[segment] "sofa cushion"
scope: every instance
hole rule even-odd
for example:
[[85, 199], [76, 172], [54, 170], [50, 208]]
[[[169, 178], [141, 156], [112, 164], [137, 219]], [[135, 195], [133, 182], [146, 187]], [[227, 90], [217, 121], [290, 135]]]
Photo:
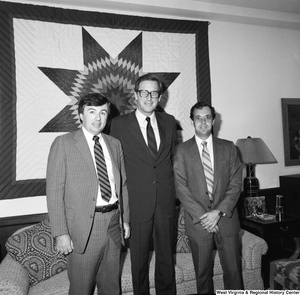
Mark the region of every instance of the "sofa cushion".
[[188, 237], [187, 236], [185, 233], [185, 226], [184, 209], [182, 205], [180, 205], [177, 209], [177, 214], [175, 220], [176, 220], [175, 225], [176, 225], [175, 230], [177, 233], [176, 243], [175, 248], [175, 252], [178, 253], [189, 253], [192, 251], [191, 250]]
[[[186, 281], [191, 281], [196, 279], [194, 267], [193, 263], [192, 254], [190, 253], [178, 253], [176, 256], [176, 265], [182, 270], [183, 276], [183, 280]], [[223, 275], [223, 270], [220, 261], [220, 259], [218, 251], [214, 250], [213, 254], [214, 258], [213, 269], [213, 274], [214, 276]], [[242, 265], [242, 271], [246, 270], [245, 269], [245, 262], [243, 257], [241, 257]]]
[[178, 253], [176, 256], [176, 265], [181, 269], [183, 276], [183, 280], [186, 281], [191, 281], [196, 279], [194, 265], [193, 266], [192, 254], [190, 253]]
[[47, 219], [23, 231], [17, 233], [8, 238], [5, 245], [10, 256], [20, 263], [28, 271], [29, 277], [29, 282], [30, 286], [36, 285], [39, 282], [47, 279], [57, 274], [66, 269], [67, 265], [65, 256], [56, 252], [55, 247], [55, 239], [51, 236], [50, 221]]

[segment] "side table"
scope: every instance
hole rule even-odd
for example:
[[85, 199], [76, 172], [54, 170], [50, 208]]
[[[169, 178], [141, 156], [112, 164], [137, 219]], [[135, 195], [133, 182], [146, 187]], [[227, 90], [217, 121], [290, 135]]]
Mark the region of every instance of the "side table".
[[243, 216], [240, 216], [241, 227], [246, 230], [264, 239], [268, 245], [268, 251], [262, 258], [262, 275], [265, 289], [269, 288], [270, 265], [271, 261], [276, 259], [287, 258], [292, 255], [295, 248], [294, 244], [293, 237], [299, 236], [300, 217], [293, 216], [291, 215], [283, 214], [281, 221], [275, 219], [271, 221], [265, 221], [255, 218], [247, 218]]

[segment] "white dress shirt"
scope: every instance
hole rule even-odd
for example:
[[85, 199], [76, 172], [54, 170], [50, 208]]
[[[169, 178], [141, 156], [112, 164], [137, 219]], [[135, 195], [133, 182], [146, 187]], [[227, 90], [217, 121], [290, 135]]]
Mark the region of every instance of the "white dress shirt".
[[207, 142], [207, 148], [209, 153], [212, 166], [213, 171], [214, 169], [214, 157], [213, 146], [212, 135], [211, 135], [205, 140], [203, 140], [196, 135], [195, 134], [196, 141], [200, 155], [202, 161], [202, 153], [203, 147], [202, 142], [205, 141]]
[[[147, 131], [147, 124], [146, 117], [149, 117], [142, 114], [137, 108], [135, 113], [138, 121], [138, 123], [139, 125], [145, 141], [148, 146]], [[150, 118], [151, 126], [152, 126], [154, 133], [157, 145], [157, 149], [159, 149], [160, 144], [160, 140], [159, 131], [155, 114], [155, 112], [154, 112], [149, 116]]]
[[[98, 190], [97, 201], [96, 206], [101, 206], [114, 203], [118, 200], [116, 196], [115, 181], [113, 173], [113, 170], [111, 158], [107, 147], [101, 133], [97, 135], [99, 138], [99, 142], [103, 150], [103, 152], [107, 168], [107, 171], [111, 189], [111, 198], [109, 202], [109, 203], [103, 199], [102, 200], [100, 186], [100, 181], [99, 184]], [[90, 133], [82, 126], [82, 129], [88, 144], [93, 160], [96, 173], [98, 178], [97, 168], [96, 163], [94, 152], [94, 148], [95, 142], [93, 139], [94, 135]]]

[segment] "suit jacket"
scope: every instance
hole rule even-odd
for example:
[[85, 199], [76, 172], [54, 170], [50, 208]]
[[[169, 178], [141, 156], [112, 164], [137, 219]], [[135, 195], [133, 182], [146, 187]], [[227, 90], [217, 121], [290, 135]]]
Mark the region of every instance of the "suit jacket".
[[221, 233], [226, 236], [236, 235], [240, 231], [240, 226], [236, 206], [240, 194], [242, 182], [242, 166], [238, 157], [236, 148], [232, 142], [214, 137], [213, 138], [214, 160], [214, 175], [213, 198], [213, 205], [210, 204], [204, 172], [201, 159], [195, 138], [194, 137], [178, 146], [175, 155], [174, 163], [175, 183], [176, 193], [185, 209], [185, 224], [187, 233], [193, 235], [205, 235], [210, 233], [202, 229], [198, 218], [210, 210], [217, 209], [227, 214], [225, 217], [221, 218], [218, 224]]
[[176, 122], [173, 116], [163, 113], [156, 112], [156, 117], [158, 125], [161, 142], [156, 159], [152, 157], [143, 136], [134, 111], [128, 114], [117, 117], [112, 121], [110, 134], [120, 140], [124, 151], [125, 165], [126, 169], [131, 217], [131, 221], [140, 222], [146, 222], [152, 217], [155, 207], [156, 202], [160, 203], [165, 217], [172, 217], [175, 213], [175, 196], [174, 181], [172, 165], [173, 156], [177, 142], [177, 137]]
[[[92, 156], [82, 129], [79, 130], [57, 137], [54, 141], [51, 147], [48, 159], [46, 183], [47, 203], [51, 226], [51, 232], [54, 237], [66, 234], [70, 234], [74, 245], [74, 251], [82, 254], [86, 246], [89, 234], [92, 226], [98, 191], [99, 183]], [[114, 138], [108, 135], [102, 134], [110, 154], [113, 166], [113, 170], [116, 186], [116, 192], [120, 200], [119, 204], [124, 205], [120, 209], [125, 222], [129, 222], [129, 216], [128, 193], [126, 185], [126, 175], [125, 171], [123, 153], [120, 142]]]

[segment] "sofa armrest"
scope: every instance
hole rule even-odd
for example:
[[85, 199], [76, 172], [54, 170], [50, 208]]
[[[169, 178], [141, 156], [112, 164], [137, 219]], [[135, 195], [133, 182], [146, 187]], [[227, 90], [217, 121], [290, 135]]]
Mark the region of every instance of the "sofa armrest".
[[261, 261], [262, 255], [266, 254], [268, 249], [267, 243], [261, 238], [245, 230], [241, 230], [240, 233], [240, 238], [242, 246], [242, 257], [244, 258], [245, 264], [246, 269], [253, 269], [260, 268], [261, 266]]
[[16, 261], [7, 254], [3, 260], [0, 265], [0, 294], [11, 295], [27, 295], [29, 291], [29, 281], [28, 274], [26, 270], [20, 263]]

